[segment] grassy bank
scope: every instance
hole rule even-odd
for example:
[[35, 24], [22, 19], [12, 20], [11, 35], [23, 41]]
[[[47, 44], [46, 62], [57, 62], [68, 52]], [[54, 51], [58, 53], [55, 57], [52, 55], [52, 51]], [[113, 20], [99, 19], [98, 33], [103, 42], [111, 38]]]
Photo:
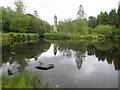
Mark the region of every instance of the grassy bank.
[[39, 36], [38, 34], [28, 33], [10, 33], [12, 32], [8, 33], [1, 33], [0, 31], [0, 42], [1, 42], [3, 46], [7, 45], [11, 42], [13, 41], [18, 43], [19, 44], [24, 43], [37, 41]]
[[39, 35], [38, 34], [28, 33], [13, 33], [9, 32], [11, 33], [2, 33], [1, 38], [2, 36], [2, 40], [34, 40], [38, 39]]
[[87, 35], [82, 35], [74, 33], [72, 33], [68, 34], [70, 33], [65, 34], [67, 33], [55, 32], [51, 32], [49, 33], [45, 33], [44, 35], [45, 39], [57, 40], [68, 39], [101, 39], [105, 37], [102, 35], [91, 35], [93, 34], [89, 35], [91, 34]]
[[38, 34], [26, 33], [10, 33], [12, 32], [8, 33], [1, 33], [0, 31], [0, 43], [1, 43], [3, 44], [0, 44], [0, 48], [2, 46], [10, 45], [9, 44], [14, 41], [14, 44], [19, 45], [17, 44], [22, 44], [32, 42], [38, 41], [39, 37], [38, 39], [39, 35]]
[[48, 83], [43, 83], [42, 84], [41, 79], [42, 81], [41, 76], [38, 75], [33, 73], [27, 72], [23, 72], [25, 73], [19, 73], [15, 75], [12, 76], [2, 75], [2, 88], [48, 88]]

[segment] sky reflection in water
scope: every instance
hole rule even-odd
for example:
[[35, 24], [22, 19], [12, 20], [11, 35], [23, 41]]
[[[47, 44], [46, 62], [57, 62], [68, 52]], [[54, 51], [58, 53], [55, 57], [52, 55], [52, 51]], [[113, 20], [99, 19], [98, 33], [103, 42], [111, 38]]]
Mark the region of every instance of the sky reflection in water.
[[[9, 67], [10, 63], [8, 58], [12, 58], [13, 60], [12, 62], [17, 61], [21, 65], [22, 69], [29, 70], [38, 73], [42, 74], [43, 78], [43, 81], [49, 81], [52, 88], [53, 87], [61, 87], [65, 88], [69, 87], [74, 88], [117, 88], [118, 86], [118, 74], [119, 66], [116, 65], [117, 61], [120, 58], [114, 57], [116, 58], [113, 57], [114, 55], [111, 57], [111, 52], [109, 56], [108, 57], [109, 51], [108, 53], [109, 49], [113, 46], [109, 46], [108, 48], [104, 46], [104, 43], [102, 43], [104, 47], [104, 48], [99, 45], [102, 45], [98, 43], [93, 46], [94, 45], [92, 45], [88, 47], [85, 42], [74, 43], [68, 42], [56, 43], [52, 44], [44, 42], [39, 42], [35, 44], [30, 44], [23, 46], [10, 47], [4, 48], [3, 46], [3, 63], [5, 64], [0, 68], [2, 69], [3, 67], [4, 66], [7, 65], [5, 70], [5, 67], [4, 67], [4, 72], [7, 72], [7, 68]], [[39, 70], [35, 68], [33, 68], [37, 65], [39, 65], [39, 62], [47, 63], [51, 63], [54, 64], [54, 68], [49, 70]], [[16, 54], [14, 55], [10, 55], [9, 52], [11, 52], [12, 51]], [[102, 50], [97, 50], [97, 48], [101, 49]], [[119, 54], [117, 51], [116, 53], [119, 55]], [[109, 59], [110, 56], [112, 59]], [[105, 51], [103, 50], [105, 47]], [[27, 64], [26, 66], [26, 62], [27, 60]], [[105, 45], [107, 45], [106, 42]], [[103, 58], [106, 57], [105, 59]], [[107, 50], [107, 54], [106, 52]]]

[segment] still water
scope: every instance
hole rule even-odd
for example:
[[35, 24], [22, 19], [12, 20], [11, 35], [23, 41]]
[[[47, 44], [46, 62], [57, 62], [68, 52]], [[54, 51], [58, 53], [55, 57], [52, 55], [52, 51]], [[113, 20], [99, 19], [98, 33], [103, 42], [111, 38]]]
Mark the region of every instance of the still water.
[[[3, 46], [2, 49], [2, 63], [1, 68], [2, 72], [7, 74], [8, 67], [12, 64], [19, 64], [20, 67], [18, 72], [16, 73], [22, 72], [26, 72], [24, 71], [28, 70], [32, 72], [40, 74], [41, 77], [42, 75], [43, 82], [49, 82], [49, 86], [55, 88], [118, 88], [118, 72], [120, 68], [119, 64], [120, 56], [120, 47], [118, 44], [110, 42], [111, 41], [101, 41], [103, 42], [97, 41], [84, 41], [86, 40], [78, 41], [71, 41], [67, 40], [63, 41], [49, 41], [39, 40], [38, 42], [23, 44], [17, 44], [11, 43], [13, 44]], [[44, 70], [35, 68], [35, 66], [39, 65], [40, 62], [45, 63], [53, 64], [54, 66], [55, 67], [48, 70]]]

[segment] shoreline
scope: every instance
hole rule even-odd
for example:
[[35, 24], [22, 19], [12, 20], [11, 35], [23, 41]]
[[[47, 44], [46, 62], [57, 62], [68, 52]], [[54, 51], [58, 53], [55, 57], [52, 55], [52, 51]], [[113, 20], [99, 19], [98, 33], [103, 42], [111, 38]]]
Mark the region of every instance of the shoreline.
[[5, 46], [12, 42], [20, 42], [24, 43], [25, 42], [29, 42], [38, 41], [39, 37], [39, 35], [35, 33], [36, 34], [32, 33], [13, 33], [9, 32], [11, 33], [1, 33], [0, 40], [0, 41], [2, 44], [0, 45]]

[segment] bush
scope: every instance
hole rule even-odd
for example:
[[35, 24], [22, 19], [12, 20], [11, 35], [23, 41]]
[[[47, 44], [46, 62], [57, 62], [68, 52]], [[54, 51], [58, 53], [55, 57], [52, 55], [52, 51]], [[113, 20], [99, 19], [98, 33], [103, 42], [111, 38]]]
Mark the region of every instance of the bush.
[[100, 34], [106, 36], [104, 37], [108, 37], [112, 36], [113, 33], [115, 29], [113, 26], [110, 26], [106, 25], [108, 26], [104, 25], [98, 25], [100, 26], [96, 26], [95, 30], [94, 28], [94, 33], [96, 34]]
[[9, 33], [9, 36], [12, 37], [15, 35], [13, 33]]

